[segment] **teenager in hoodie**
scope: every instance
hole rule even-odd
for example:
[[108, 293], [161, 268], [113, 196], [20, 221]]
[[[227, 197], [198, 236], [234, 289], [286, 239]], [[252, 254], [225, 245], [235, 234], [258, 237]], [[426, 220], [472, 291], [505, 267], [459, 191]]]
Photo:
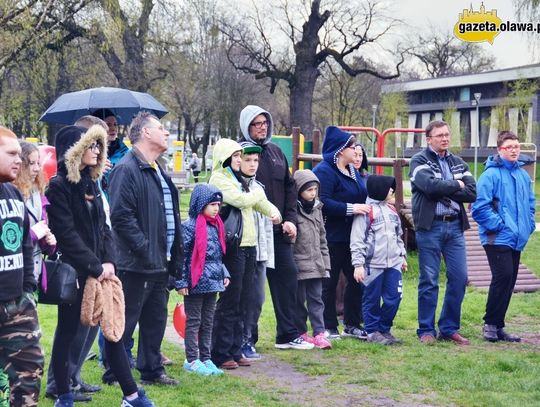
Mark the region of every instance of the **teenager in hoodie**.
[[[322, 291], [323, 281], [329, 277], [330, 261], [322, 212], [322, 204], [318, 199], [319, 181], [311, 170], [297, 170], [294, 175], [295, 184], [298, 190], [297, 235], [294, 247], [294, 256], [298, 269], [297, 312], [297, 326], [302, 331], [304, 340], [321, 349], [331, 349], [331, 343], [325, 338], [324, 313], [324, 303], [322, 299]], [[307, 333], [307, 321], [308, 315], [313, 332], [313, 337]]]
[[390, 176], [370, 175], [367, 180], [368, 200], [365, 202], [371, 206], [369, 214], [355, 217], [352, 225], [350, 246], [355, 280], [365, 285], [362, 308], [366, 331], [368, 335], [367, 341], [387, 345], [399, 342], [390, 331], [402, 297], [402, 276], [401, 271], [407, 269], [406, 252], [402, 238], [401, 219], [392, 204], [396, 183], [395, 178]]
[[280, 148], [275, 144], [271, 142], [273, 125], [271, 114], [257, 105], [247, 105], [240, 114], [240, 127], [244, 140], [259, 145], [262, 149], [259, 166], [257, 173], [257, 180], [263, 184], [268, 198], [279, 210], [283, 217], [283, 224], [274, 225], [274, 242], [275, 264], [273, 268], [267, 267], [267, 277], [273, 303], [277, 329], [275, 347], [281, 349], [312, 349], [313, 345], [304, 341], [295, 323], [296, 317], [297, 268], [293, 258], [292, 241], [296, 235], [296, 207], [297, 193], [287, 160]]
[[323, 288], [323, 299], [325, 306], [324, 318], [327, 335], [330, 339], [339, 338], [338, 323], [336, 312], [336, 289], [341, 271], [345, 275], [347, 282], [344, 300], [344, 335], [364, 339], [368, 338], [361, 325], [362, 321], [362, 298], [363, 286], [354, 279], [349, 243], [352, 223], [355, 216], [369, 213], [370, 206], [365, 204], [367, 194], [365, 182], [365, 177], [361, 177], [353, 165], [356, 146], [355, 136], [331, 125], [326, 130], [323, 146], [323, 161], [315, 167], [313, 171], [320, 181], [321, 190], [320, 195], [324, 205], [323, 212], [331, 263], [330, 279], [325, 280]]
[[271, 218], [274, 223], [282, 222], [278, 209], [267, 200], [264, 190], [260, 189], [251, 190], [240, 174], [241, 157], [242, 147], [235, 141], [228, 139], [220, 139], [215, 145], [213, 151], [213, 170], [209, 182], [223, 192], [223, 203], [241, 209], [243, 225], [241, 242], [237, 250], [229, 250], [225, 256], [224, 263], [231, 276], [231, 282], [227, 290], [221, 293], [217, 305], [213, 337], [212, 358], [215, 364], [225, 369], [234, 369], [240, 366], [250, 366], [250, 361], [242, 355], [243, 332], [242, 331], [243, 311], [247, 305], [248, 296], [252, 288], [253, 275], [256, 267], [256, 236], [253, 209]]
[[1, 398], [4, 403], [6, 397], [10, 397], [9, 406], [38, 406], [40, 385], [44, 362], [43, 352], [39, 342], [41, 335], [35, 301], [33, 293], [36, 288], [32, 255], [32, 245], [28, 214], [25, 209], [24, 201], [20, 193], [11, 182], [15, 180], [21, 164], [21, 148], [15, 134], [7, 128], [0, 126], [0, 225], [2, 230], [0, 242], [0, 370], [9, 377], [9, 390], [2, 382], [1, 390], [8, 390]]
[[223, 292], [228, 285], [230, 276], [222, 261], [226, 250], [224, 225], [219, 215], [219, 211], [224, 197], [216, 186], [205, 184], [195, 185], [190, 199], [189, 218], [183, 225], [182, 231], [185, 255], [182, 278], [176, 281], [176, 288], [179, 294], [184, 296], [184, 302], [186, 315], [185, 346], [186, 359], [184, 363], [184, 369], [203, 376], [224, 374], [222, 370], [218, 369], [211, 360], [212, 329], [216, 304], [216, 293]]
[[531, 179], [525, 170], [521, 168], [523, 164], [519, 159], [520, 147], [518, 137], [510, 131], [503, 131], [498, 135], [497, 144], [498, 154], [488, 158], [485, 170], [480, 177], [477, 184], [477, 198], [472, 207], [472, 214], [479, 227], [480, 239], [486, 253], [492, 274], [484, 318], [485, 324], [483, 330], [484, 339], [493, 342], [499, 341], [518, 342], [522, 339], [505, 331], [505, 317], [517, 278], [521, 253], [535, 229], [535, 196], [531, 186]]
[[[51, 356], [58, 395], [55, 406], [67, 407], [72, 406], [74, 402], [70, 387], [70, 373], [67, 368], [68, 355], [79, 324], [82, 298], [87, 277], [92, 276], [100, 281], [114, 277], [116, 257], [114, 241], [110, 230], [105, 221], [105, 214], [99, 188], [96, 182], [101, 175], [105, 166], [106, 154], [106, 131], [100, 126], [93, 126], [89, 129], [73, 126], [64, 127], [56, 136], [57, 175], [51, 179], [46, 195], [50, 203], [48, 210], [50, 228], [57, 238], [57, 246], [62, 255], [62, 260], [77, 269], [79, 287], [77, 301], [73, 304], [58, 305], [58, 322]], [[113, 342], [106, 340], [105, 346], [109, 359], [110, 366], [117, 378], [124, 395], [121, 406], [154, 406], [142, 390], [138, 389], [131, 372], [123, 341]]]

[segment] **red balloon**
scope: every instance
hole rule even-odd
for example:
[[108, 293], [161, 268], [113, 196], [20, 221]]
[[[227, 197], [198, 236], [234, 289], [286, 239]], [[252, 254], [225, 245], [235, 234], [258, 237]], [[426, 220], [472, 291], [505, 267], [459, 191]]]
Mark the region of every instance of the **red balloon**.
[[40, 159], [40, 163], [47, 182], [54, 176], [56, 175], [57, 168], [57, 164], [56, 153], [55, 147], [48, 145], [42, 145], [38, 147], [39, 151]]
[[180, 337], [184, 338], [185, 334], [186, 316], [183, 303], [181, 304], [177, 303], [173, 314], [173, 324], [176, 331], [178, 333]]

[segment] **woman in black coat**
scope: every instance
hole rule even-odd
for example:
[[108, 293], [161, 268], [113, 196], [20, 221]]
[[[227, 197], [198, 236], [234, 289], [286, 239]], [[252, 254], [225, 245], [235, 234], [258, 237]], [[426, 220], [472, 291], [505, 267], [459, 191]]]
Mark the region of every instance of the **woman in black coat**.
[[[58, 324], [55, 336], [51, 358], [54, 363], [53, 371], [59, 396], [54, 406], [73, 406], [73, 395], [70, 389], [70, 373], [66, 367], [71, 344], [75, 336], [81, 312], [81, 303], [87, 276], [93, 276], [99, 281], [112, 278], [115, 274], [115, 248], [111, 232], [105, 221], [102, 197], [96, 182], [103, 172], [106, 159], [106, 132], [101, 126], [93, 126], [88, 130], [75, 126], [69, 126], [62, 129], [56, 136], [56, 148], [58, 164], [57, 176], [52, 179], [46, 194], [50, 204], [48, 211], [50, 228], [57, 238], [57, 246], [62, 255], [62, 260], [77, 269], [79, 287], [77, 301], [71, 305], [58, 305]], [[139, 391], [130, 371], [128, 359], [122, 340], [118, 342], [105, 341], [110, 365], [117, 377], [124, 396], [122, 406], [154, 406], [141, 389]]]

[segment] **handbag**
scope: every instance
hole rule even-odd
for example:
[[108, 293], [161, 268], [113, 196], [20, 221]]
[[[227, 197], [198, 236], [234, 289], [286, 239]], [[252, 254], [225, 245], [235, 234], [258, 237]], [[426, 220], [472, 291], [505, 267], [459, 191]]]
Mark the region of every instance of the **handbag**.
[[76, 302], [78, 289], [79, 288], [77, 272], [72, 266], [59, 260], [62, 254], [58, 251], [56, 260], [44, 259], [45, 269], [40, 276], [39, 282], [38, 299], [39, 303], [56, 305], [65, 304], [72, 304]]
[[243, 222], [241, 210], [231, 205], [222, 205], [220, 212], [220, 216], [224, 224], [225, 234], [225, 239], [227, 250], [227, 252], [236, 251], [240, 245], [242, 237], [243, 231]]

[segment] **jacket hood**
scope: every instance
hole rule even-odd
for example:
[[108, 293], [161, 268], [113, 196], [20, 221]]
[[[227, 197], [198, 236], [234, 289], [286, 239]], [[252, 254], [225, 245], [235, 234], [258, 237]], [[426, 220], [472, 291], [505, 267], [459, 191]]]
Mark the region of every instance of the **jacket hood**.
[[310, 170], [297, 170], [294, 174], [293, 176], [297, 191], [301, 191], [302, 187], [308, 183], [311, 182], [316, 182], [318, 185], [320, 190], [320, 182], [316, 175]]
[[205, 206], [212, 202], [223, 202], [223, 195], [221, 191], [215, 186], [210, 184], [197, 184], [194, 188], [190, 200], [189, 213], [189, 217], [195, 219], [198, 214], [202, 212]]
[[215, 171], [223, 168], [224, 162], [233, 155], [236, 151], [242, 151], [242, 146], [237, 142], [233, 140], [223, 138], [218, 140], [214, 146], [212, 158], [213, 162], [213, 171]]
[[[501, 167], [505, 166], [505, 163], [498, 153], [488, 157], [484, 164], [486, 169], [492, 167]], [[516, 167], [520, 167], [535, 162], [532, 158], [524, 154], [520, 154], [518, 158]]]
[[73, 183], [78, 183], [81, 179], [81, 172], [79, 168], [84, 154], [93, 143], [99, 143], [101, 146], [97, 160], [97, 165], [89, 169], [89, 173], [92, 180], [97, 180], [103, 173], [107, 157], [106, 147], [107, 143], [107, 133], [100, 125], [95, 125], [87, 129], [75, 126], [68, 126], [62, 129], [57, 133], [55, 143], [57, 158], [57, 167], [60, 171], [63, 167], [67, 173], [67, 179]]
[[[241, 131], [245, 139], [253, 143], [258, 144], [266, 144], [271, 141], [273, 128], [273, 120], [271, 114], [267, 111], [258, 106], [254, 105], [248, 105], [241, 111], [239, 120], [240, 126]], [[265, 140], [261, 143], [258, 143], [250, 137], [249, 130], [249, 126], [255, 117], [261, 114], [264, 114], [268, 122], [267, 133]]]
[[351, 141], [355, 137], [349, 133], [342, 130], [335, 126], [329, 126], [326, 130], [322, 150], [323, 159], [329, 163], [336, 166], [337, 156]]
[[395, 190], [396, 188], [396, 181], [393, 176], [369, 175], [367, 181], [367, 187], [368, 197], [374, 200], [379, 201], [384, 201], [388, 195], [388, 193], [391, 188]]

